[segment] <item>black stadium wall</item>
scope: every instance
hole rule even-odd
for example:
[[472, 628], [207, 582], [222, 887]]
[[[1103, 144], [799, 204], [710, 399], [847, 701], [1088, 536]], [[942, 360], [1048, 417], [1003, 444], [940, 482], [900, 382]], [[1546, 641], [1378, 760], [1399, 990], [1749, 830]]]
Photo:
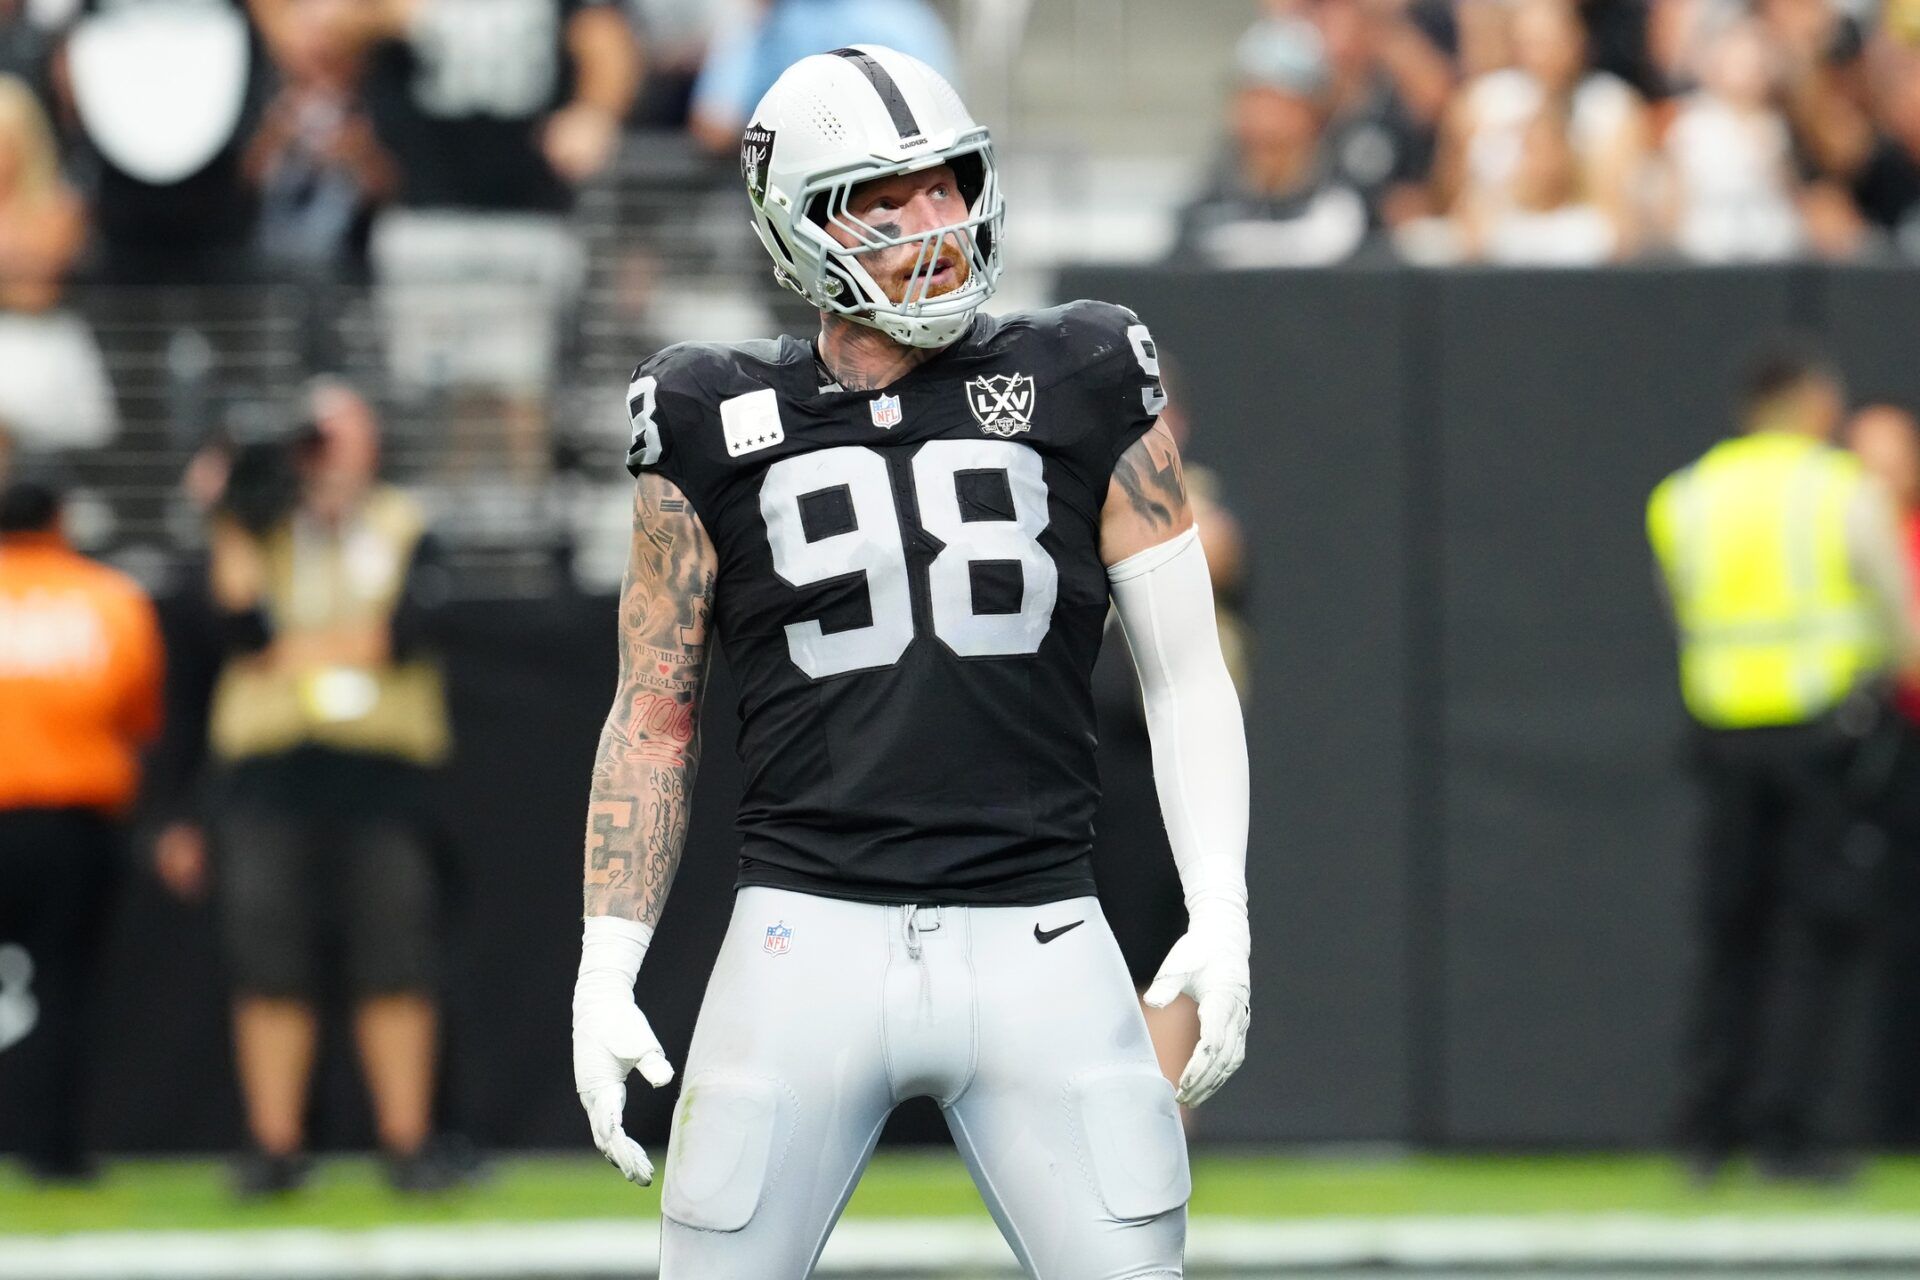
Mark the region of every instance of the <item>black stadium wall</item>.
[[[1201, 1139], [1542, 1146], [1645, 1145], [1663, 1137], [1691, 956], [1688, 923], [1693, 823], [1670, 641], [1654, 592], [1640, 516], [1650, 486], [1725, 431], [1741, 358], [1786, 329], [1824, 336], [1859, 394], [1920, 404], [1920, 271], [1808, 268], [1575, 272], [1355, 270], [1220, 275], [1170, 270], [1086, 269], [1066, 273], [1056, 292], [1127, 303], [1152, 327], [1196, 430], [1188, 453], [1216, 470], [1250, 540], [1258, 658], [1248, 723], [1253, 766], [1255, 1017], [1246, 1067], [1197, 1120]], [[590, 760], [614, 674], [612, 601], [469, 605], [450, 657], [460, 745], [446, 803], [445, 858], [451, 874], [446, 1118], [483, 1144], [587, 1149], [587, 1130], [571, 1090], [567, 1018], [577, 943], [579, 836]], [[103, 1001], [95, 1127], [103, 1147], [127, 1150], [226, 1148], [240, 1141], [219, 968], [207, 908], [174, 903], [139, 872], [124, 881]], [[644, 1006], [678, 1062], [731, 898], [734, 701], [724, 669], [717, 673], [691, 846], [641, 982]], [[344, 1035], [336, 1033], [315, 1112], [322, 1144], [363, 1144], [367, 1125]], [[635, 1082], [632, 1115], [642, 1140], [663, 1141], [672, 1095]], [[1855, 1047], [1850, 1127], [1863, 1124], [1874, 1053]], [[1920, 1001], [1909, 987], [1901, 1000], [1863, 991], [1878, 1024]], [[899, 1132], [933, 1136], [924, 1112]]]

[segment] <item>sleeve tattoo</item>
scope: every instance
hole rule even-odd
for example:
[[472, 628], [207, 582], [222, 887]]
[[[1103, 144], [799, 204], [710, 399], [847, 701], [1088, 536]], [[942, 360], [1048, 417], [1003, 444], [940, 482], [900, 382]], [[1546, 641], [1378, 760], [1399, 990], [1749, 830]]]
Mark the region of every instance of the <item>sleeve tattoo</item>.
[[1190, 522], [1189, 506], [1178, 450], [1165, 426], [1157, 423], [1122, 454], [1115, 467], [1112, 478], [1124, 495], [1132, 515], [1143, 525], [1161, 535], [1177, 532]]
[[593, 773], [585, 845], [584, 914], [609, 915], [656, 925], [683, 852], [698, 754], [699, 703], [705, 676], [716, 559], [708, 536], [686, 500], [669, 481], [648, 474], [637, 482], [633, 539], [619, 606], [619, 680], [615, 698], [601, 734]]

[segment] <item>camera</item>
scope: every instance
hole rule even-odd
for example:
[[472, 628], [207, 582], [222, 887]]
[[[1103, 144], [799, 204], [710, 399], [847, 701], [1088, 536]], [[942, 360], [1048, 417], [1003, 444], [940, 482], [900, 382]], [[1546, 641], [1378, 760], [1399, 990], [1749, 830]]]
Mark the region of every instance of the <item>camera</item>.
[[226, 445], [230, 460], [226, 487], [216, 510], [228, 516], [254, 537], [263, 537], [292, 515], [300, 500], [302, 485], [302, 464], [319, 448], [323, 437], [316, 423], [308, 419], [290, 428], [229, 428]]

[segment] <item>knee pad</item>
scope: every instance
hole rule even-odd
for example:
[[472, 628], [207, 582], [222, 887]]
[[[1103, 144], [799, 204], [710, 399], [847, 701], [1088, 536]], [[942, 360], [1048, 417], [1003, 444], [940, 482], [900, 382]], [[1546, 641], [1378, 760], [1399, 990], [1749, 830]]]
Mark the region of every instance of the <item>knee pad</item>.
[[1171, 1086], [1151, 1065], [1129, 1064], [1080, 1072], [1068, 1082], [1067, 1099], [1077, 1151], [1083, 1171], [1102, 1206], [1113, 1219], [1127, 1221], [1149, 1219], [1182, 1207], [1189, 1198], [1191, 1188], [1185, 1138]]
[[783, 1162], [796, 1118], [794, 1096], [776, 1081], [760, 1077], [709, 1073], [687, 1079], [677, 1106], [664, 1178], [662, 1212], [677, 1224], [701, 1230], [731, 1232], [743, 1229], [755, 1215], [766, 1187]]

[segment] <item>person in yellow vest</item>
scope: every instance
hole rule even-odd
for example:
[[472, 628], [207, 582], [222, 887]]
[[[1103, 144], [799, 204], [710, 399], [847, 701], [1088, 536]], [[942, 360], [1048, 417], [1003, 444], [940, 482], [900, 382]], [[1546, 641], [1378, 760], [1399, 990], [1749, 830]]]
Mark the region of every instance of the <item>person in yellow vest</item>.
[[1752, 1149], [1768, 1177], [1823, 1181], [1844, 1177], [1849, 1166], [1817, 1130], [1842, 983], [1859, 952], [1883, 843], [1867, 823], [1853, 779], [1856, 736], [1891, 671], [1912, 664], [1916, 650], [1910, 584], [1890, 498], [1854, 457], [1830, 443], [1844, 408], [1842, 384], [1821, 361], [1784, 349], [1756, 363], [1745, 390], [1740, 432], [1660, 483], [1649, 500], [1647, 526], [1679, 637], [1681, 692], [1697, 730], [1697, 756], [1706, 799], [1700, 910], [1705, 955], [1686, 1045], [1679, 1138], [1697, 1176], [1710, 1179], [1737, 1150]]
[[[326, 382], [311, 393], [311, 424], [289, 450], [292, 511], [270, 518], [273, 485], [241, 477], [241, 454], [209, 533], [210, 592], [228, 648], [209, 714], [210, 750], [220, 772], [212, 827], [214, 899], [236, 993], [233, 1010], [237, 1067], [254, 1151], [236, 1165], [236, 1186], [244, 1195], [291, 1191], [307, 1176], [304, 1122], [318, 1035], [317, 1002], [334, 973], [322, 959], [340, 956], [339, 979], [353, 1001], [355, 1039], [391, 1181], [402, 1190], [438, 1190], [460, 1172], [429, 1144], [436, 1069], [437, 890], [428, 812], [430, 773], [448, 754], [450, 736], [440, 668], [420, 646], [444, 584], [418, 504], [399, 489], [377, 482], [378, 426], [368, 403], [343, 384]], [[185, 896], [197, 893], [204, 876], [196, 843], [174, 841], [161, 850], [161, 877]]]

